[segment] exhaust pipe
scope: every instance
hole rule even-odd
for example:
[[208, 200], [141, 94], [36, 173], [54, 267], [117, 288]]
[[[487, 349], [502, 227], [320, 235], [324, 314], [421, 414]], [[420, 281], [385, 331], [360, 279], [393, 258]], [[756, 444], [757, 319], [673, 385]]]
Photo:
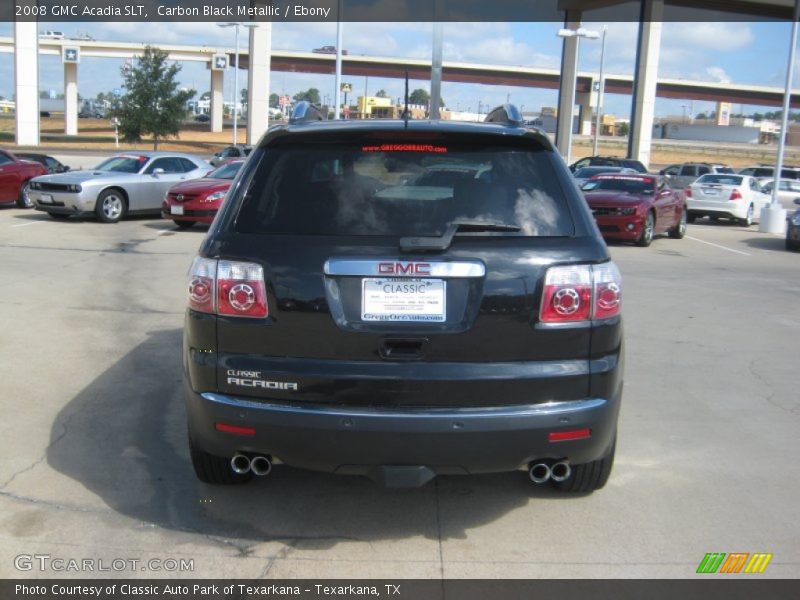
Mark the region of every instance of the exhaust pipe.
[[259, 476], [266, 476], [271, 472], [272, 464], [270, 457], [259, 455], [252, 458], [250, 462], [250, 468], [254, 475]]
[[242, 454], [237, 454], [233, 456], [230, 463], [232, 470], [236, 473], [242, 475], [247, 474], [251, 469], [251, 460], [246, 456]]
[[532, 463], [529, 469], [529, 476], [532, 482], [536, 484], [541, 484], [547, 482], [551, 476], [551, 469], [546, 463]]
[[554, 464], [551, 468], [551, 478], [556, 482], [561, 482], [566, 480], [570, 477], [571, 473], [571, 467], [567, 461], [562, 461]]

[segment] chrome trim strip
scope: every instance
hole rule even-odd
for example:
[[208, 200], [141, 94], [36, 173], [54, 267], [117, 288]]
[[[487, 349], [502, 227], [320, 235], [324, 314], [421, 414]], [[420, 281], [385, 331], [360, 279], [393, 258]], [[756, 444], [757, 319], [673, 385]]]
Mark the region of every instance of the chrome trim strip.
[[205, 400], [232, 407], [258, 409], [276, 412], [337, 417], [411, 418], [441, 418], [445, 419], [518, 417], [555, 415], [599, 408], [606, 404], [607, 400], [600, 398], [555, 402], [509, 407], [461, 408], [397, 409], [387, 408], [383, 409], [371, 407], [367, 408], [308, 406], [292, 406], [270, 402], [261, 402], [223, 394], [206, 392], [199, 395]]
[[[467, 278], [484, 277], [487, 269], [482, 261], [455, 261], [451, 262], [424, 260], [405, 260], [394, 257], [381, 258], [359, 259], [331, 258], [325, 262], [324, 271], [325, 275], [342, 276], [412, 277], [420, 278], [425, 277]], [[387, 263], [394, 264], [399, 263], [403, 266], [410, 264], [424, 264], [430, 266], [423, 272], [381, 272], [379, 265]]]

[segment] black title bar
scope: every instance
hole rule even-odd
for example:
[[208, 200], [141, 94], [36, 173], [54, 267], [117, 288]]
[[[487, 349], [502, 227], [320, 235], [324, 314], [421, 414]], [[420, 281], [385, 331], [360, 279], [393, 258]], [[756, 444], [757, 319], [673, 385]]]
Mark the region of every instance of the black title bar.
[[[0, 5], [0, 21], [87, 22], [124, 21], [128, 22], [177, 21], [217, 22], [222, 21], [325, 22], [540, 22], [564, 22], [568, 11], [580, 11], [583, 22], [637, 22], [644, 18], [640, 0], [496, 0], [1, 0]], [[658, 21], [684, 22], [755, 21], [792, 20], [792, 8], [780, 0], [664, 0], [663, 13], [651, 18]]]

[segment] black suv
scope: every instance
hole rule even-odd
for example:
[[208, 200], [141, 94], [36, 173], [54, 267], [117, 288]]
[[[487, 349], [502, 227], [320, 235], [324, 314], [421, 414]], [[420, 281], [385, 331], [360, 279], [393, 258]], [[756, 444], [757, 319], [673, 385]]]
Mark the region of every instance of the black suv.
[[640, 173], [648, 173], [647, 169], [641, 161], [626, 158], [612, 157], [593, 156], [583, 158], [570, 165], [569, 169], [573, 172], [583, 167], [596, 166], [612, 166], [632, 169]]
[[323, 122], [316, 108], [302, 103], [289, 123], [267, 131], [236, 179], [190, 270], [184, 338], [185, 385], [192, 462], [198, 478], [207, 483], [230, 484], [269, 473], [274, 462], [320, 471], [366, 475], [388, 486], [420, 486], [438, 474], [470, 474], [525, 470], [536, 484], [551, 482], [564, 491], [587, 492], [604, 486], [612, 467], [622, 386], [622, 340], [620, 275], [565, 164], [542, 132], [525, 128], [514, 106], [496, 108], [483, 123], [375, 120]]

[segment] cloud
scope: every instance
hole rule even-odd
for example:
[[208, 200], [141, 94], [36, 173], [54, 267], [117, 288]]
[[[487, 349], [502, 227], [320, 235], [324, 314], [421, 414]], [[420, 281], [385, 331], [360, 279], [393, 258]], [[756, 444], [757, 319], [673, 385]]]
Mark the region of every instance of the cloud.
[[712, 66], [705, 69], [705, 72], [712, 78], [716, 81], [720, 83], [731, 83], [731, 78], [722, 67]]

